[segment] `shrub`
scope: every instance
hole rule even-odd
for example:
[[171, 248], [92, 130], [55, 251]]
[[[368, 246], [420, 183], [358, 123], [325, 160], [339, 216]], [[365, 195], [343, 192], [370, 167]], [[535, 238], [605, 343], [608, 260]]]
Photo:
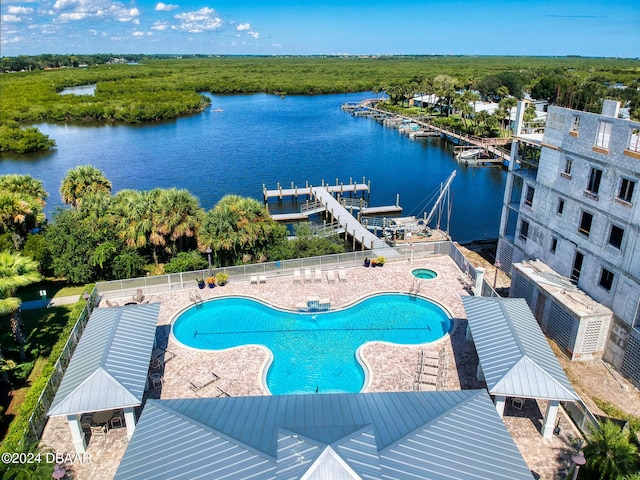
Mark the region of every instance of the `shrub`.
[[207, 268], [207, 262], [199, 251], [195, 250], [187, 252], [180, 252], [168, 262], [164, 265], [164, 270], [166, 274], [177, 273], [188, 271], [201, 270]]

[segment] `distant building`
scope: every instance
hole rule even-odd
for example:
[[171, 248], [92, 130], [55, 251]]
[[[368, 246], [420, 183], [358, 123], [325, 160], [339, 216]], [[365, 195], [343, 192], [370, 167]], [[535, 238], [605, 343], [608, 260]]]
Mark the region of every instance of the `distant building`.
[[602, 115], [550, 106], [544, 134], [522, 134], [524, 103], [520, 101], [503, 205], [497, 257], [501, 268], [512, 274], [511, 295], [525, 298], [546, 334], [560, 345], [573, 358], [603, 357], [640, 387], [640, 206], [640, 123], [618, 118], [619, 102], [604, 101]]

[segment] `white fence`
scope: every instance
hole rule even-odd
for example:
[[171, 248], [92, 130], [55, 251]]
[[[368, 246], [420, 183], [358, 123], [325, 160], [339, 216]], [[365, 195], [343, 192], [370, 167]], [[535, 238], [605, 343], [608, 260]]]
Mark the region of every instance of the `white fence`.
[[[229, 276], [229, 282], [244, 281], [249, 281], [251, 276], [264, 275], [268, 278], [275, 278], [284, 276], [293, 275], [294, 270], [309, 268], [332, 269], [340, 267], [354, 267], [362, 265], [365, 258], [371, 258], [371, 251], [360, 251], [331, 255], [278, 261], [221, 268], [208, 269], [170, 274], [104, 282], [99, 282], [95, 285], [101, 298], [119, 298], [133, 295], [140, 288], [144, 294], [158, 293], [196, 288], [199, 280], [220, 272], [226, 272]], [[466, 273], [471, 279], [475, 279], [476, 270], [451, 241], [417, 243], [412, 245], [406, 244], [394, 247], [389, 247], [389, 252], [393, 251], [393, 259], [388, 257], [388, 261], [404, 261], [438, 255], [449, 255], [456, 263], [462, 272]], [[384, 256], [384, 249], [378, 252]]]

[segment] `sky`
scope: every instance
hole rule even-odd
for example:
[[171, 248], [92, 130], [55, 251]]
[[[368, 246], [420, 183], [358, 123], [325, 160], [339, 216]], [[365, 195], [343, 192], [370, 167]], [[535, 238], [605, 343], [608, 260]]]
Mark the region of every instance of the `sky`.
[[552, 0], [509, 1], [505, 0], [415, 0], [409, 1], [387, 0], [261, 0], [0, 0], [0, 56], [11, 56], [50, 53], [68, 54], [105, 53], [269, 55], [315, 55], [334, 54], [367, 55], [408, 54], [590, 56], [640, 58], [640, 0]]

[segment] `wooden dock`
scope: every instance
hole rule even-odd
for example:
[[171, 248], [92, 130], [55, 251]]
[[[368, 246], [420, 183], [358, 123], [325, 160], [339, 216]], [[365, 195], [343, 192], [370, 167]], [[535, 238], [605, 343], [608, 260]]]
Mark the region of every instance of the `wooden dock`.
[[[405, 123], [410, 122], [418, 125], [418, 130], [405, 129], [405, 132], [412, 138], [427, 136], [444, 136], [469, 145], [481, 148], [489, 155], [494, 158], [483, 158], [477, 164], [492, 165], [497, 165], [508, 164], [510, 157], [510, 152], [500, 146], [512, 143], [512, 138], [484, 138], [466, 134], [461, 132], [439, 127], [428, 121], [423, 120], [397, 114], [392, 117], [388, 116], [389, 112], [376, 108], [370, 101], [366, 101], [366, 107], [369, 111], [379, 113], [381, 118], [385, 118], [382, 124], [399, 128]], [[386, 113], [387, 117], [383, 117]]]
[[339, 223], [346, 233], [352, 237], [355, 246], [356, 241], [360, 243], [363, 248], [372, 250], [373, 255], [383, 255], [390, 257], [399, 255], [397, 252], [387, 245], [384, 241], [368, 230], [341, 205], [327, 187], [312, 187], [314, 197], [324, 205], [326, 210], [331, 215], [331, 220]]
[[[308, 185], [301, 187], [293, 186], [289, 188], [283, 188], [279, 183], [276, 189], [270, 190], [263, 186], [263, 196], [266, 203], [271, 198], [277, 198], [281, 200], [286, 197], [312, 196], [314, 186]], [[339, 193], [342, 195], [346, 193], [370, 192], [370, 182], [366, 183], [354, 183], [352, 182], [348, 184], [341, 183], [336, 185], [324, 185], [324, 181], [321, 187], [332, 193]]]

